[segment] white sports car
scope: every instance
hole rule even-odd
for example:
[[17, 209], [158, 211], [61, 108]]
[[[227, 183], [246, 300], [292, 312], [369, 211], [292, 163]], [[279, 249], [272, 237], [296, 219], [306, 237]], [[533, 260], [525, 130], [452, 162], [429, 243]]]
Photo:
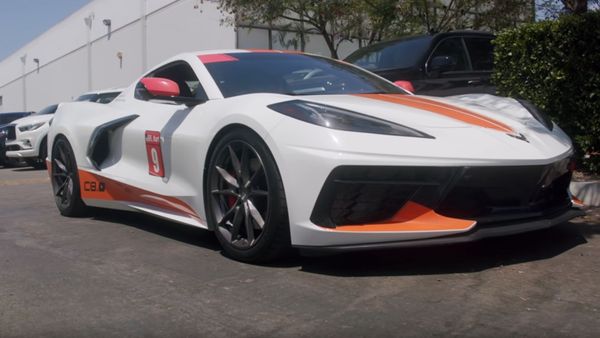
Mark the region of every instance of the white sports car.
[[539, 229], [562, 223], [580, 214], [569, 194], [571, 141], [563, 131], [532, 105], [508, 98], [480, 95], [439, 98], [414, 96], [390, 82], [347, 63], [312, 55], [255, 50], [224, 50], [182, 54], [163, 63], [134, 82], [111, 104], [65, 103], [57, 111], [49, 135], [49, 169], [58, 210], [65, 216], [80, 215], [89, 206], [135, 211], [214, 231], [226, 254], [243, 261], [262, 261], [275, 258], [290, 247], [324, 250], [342, 250], [460, 242]]

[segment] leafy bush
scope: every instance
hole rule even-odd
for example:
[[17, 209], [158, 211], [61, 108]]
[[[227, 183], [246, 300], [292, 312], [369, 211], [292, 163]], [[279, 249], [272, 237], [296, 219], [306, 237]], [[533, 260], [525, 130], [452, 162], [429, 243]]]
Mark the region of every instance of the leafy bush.
[[600, 174], [600, 12], [591, 12], [583, 15], [565, 15], [554, 21], [545, 21], [526, 25], [501, 32], [494, 41], [495, 47], [495, 72], [492, 77], [501, 95], [528, 99], [548, 114], [572, 137], [583, 169]]

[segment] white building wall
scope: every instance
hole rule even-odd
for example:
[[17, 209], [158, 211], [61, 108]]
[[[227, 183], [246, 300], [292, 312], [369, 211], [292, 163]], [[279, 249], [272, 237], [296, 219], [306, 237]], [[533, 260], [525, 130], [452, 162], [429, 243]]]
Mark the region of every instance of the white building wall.
[[[302, 50], [300, 39], [296, 32], [285, 30], [271, 29], [271, 44], [269, 47], [269, 29], [262, 27], [255, 27], [251, 28], [243, 27], [237, 27], [238, 41], [238, 48], [274, 49], [281, 50]], [[316, 54], [330, 57], [331, 54], [322, 35], [314, 33], [306, 33], [305, 40], [304, 52]], [[338, 55], [341, 60], [359, 48], [359, 43], [358, 39], [353, 39], [355, 40], [342, 42], [338, 50]]]
[[14, 81], [3, 86], [0, 90], [0, 96], [2, 96], [2, 104], [0, 107], [0, 112], [21, 111], [26, 109], [22, 109], [23, 105], [22, 90], [22, 79], [18, 79]]
[[234, 27], [227, 25], [222, 25], [223, 14], [218, 10], [218, 3], [206, 1], [193, 0], [187, 1], [176, 2], [156, 13], [149, 15], [147, 19], [148, 53], [148, 66], [151, 67], [178, 53], [208, 49], [226, 49], [235, 48], [236, 38]]
[[[31, 71], [26, 77], [27, 97], [27, 109], [36, 111], [41, 109], [48, 105], [63, 101], [69, 101], [87, 88], [87, 54], [85, 49], [79, 49], [41, 67], [39, 73], [35, 70]], [[17, 110], [16, 107], [9, 110]]]
[[[31, 110], [39, 110], [51, 104], [68, 101], [87, 91], [127, 86], [145, 71], [167, 58], [181, 52], [197, 50], [238, 48], [275, 49], [301, 49], [299, 41], [292, 43], [297, 38], [294, 33], [272, 30], [270, 37], [266, 28], [237, 28], [222, 22], [231, 22], [218, 8], [218, 2], [214, 0], [94, 0], [23, 47], [10, 56], [0, 62], [0, 112]], [[329, 56], [329, 52], [321, 35], [309, 34], [304, 51]], [[343, 58], [358, 47], [358, 41], [343, 43], [339, 56]], [[107, 19], [111, 22], [110, 29], [102, 22]], [[39, 59], [39, 66], [35, 63], [34, 59]]]
[[142, 64], [142, 44], [141, 40], [142, 32], [141, 26], [138, 21], [134, 23], [123, 27], [117, 31], [112, 33], [110, 39], [106, 37], [100, 39], [94, 42], [91, 47], [92, 55], [92, 78], [93, 88], [100, 89], [114, 87], [121, 87], [129, 84], [135, 77], [140, 75], [143, 71]]
[[[0, 94], [2, 101], [0, 112], [41, 109], [50, 104], [71, 100], [86, 91], [126, 86], [144, 71], [144, 64], [151, 66], [175, 54], [185, 51], [219, 48], [235, 48], [236, 35], [233, 27], [221, 24], [223, 14], [218, 10], [216, 1], [184, 0], [94, 0], [4, 60], [0, 61]], [[110, 29], [103, 23], [104, 19], [111, 19]], [[91, 28], [87, 24], [85, 18], [91, 19]], [[39, 70], [37, 65], [32, 59], [39, 59]], [[26, 84], [24, 91], [23, 78]]]
[[238, 44], [237, 48], [244, 49], [244, 48], [267, 49], [269, 48], [269, 37], [267, 29], [259, 29], [237, 28], [238, 40]]

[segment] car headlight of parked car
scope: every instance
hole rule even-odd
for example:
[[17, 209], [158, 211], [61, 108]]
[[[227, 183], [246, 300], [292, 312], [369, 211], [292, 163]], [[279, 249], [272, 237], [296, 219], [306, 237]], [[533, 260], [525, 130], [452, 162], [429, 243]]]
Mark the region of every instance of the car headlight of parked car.
[[522, 99], [518, 99], [517, 101], [526, 109], [527, 109], [532, 116], [549, 130], [553, 130], [553, 123], [549, 116], [529, 101]]
[[29, 124], [21, 126], [18, 127], [19, 131], [24, 132], [28, 131], [32, 131], [38, 129], [46, 123], [47, 122], [39, 122], [37, 123]]
[[331, 106], [300, 100], [292, 100], [269, 105], [269, 108], [280, 113], [299, 120], [327, 128], [339, 130], [388, 135], [427, 138], [434, 138], [434, 137], [414, 129], [388, 121]]

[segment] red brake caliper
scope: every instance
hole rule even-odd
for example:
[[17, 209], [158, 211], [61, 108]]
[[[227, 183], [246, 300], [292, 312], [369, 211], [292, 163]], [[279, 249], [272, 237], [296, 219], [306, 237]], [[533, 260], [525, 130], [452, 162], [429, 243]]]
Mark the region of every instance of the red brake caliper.
[[230, 208], [235, 204], [237, 200], [235, 196], [227, 196], [227, 203]]

